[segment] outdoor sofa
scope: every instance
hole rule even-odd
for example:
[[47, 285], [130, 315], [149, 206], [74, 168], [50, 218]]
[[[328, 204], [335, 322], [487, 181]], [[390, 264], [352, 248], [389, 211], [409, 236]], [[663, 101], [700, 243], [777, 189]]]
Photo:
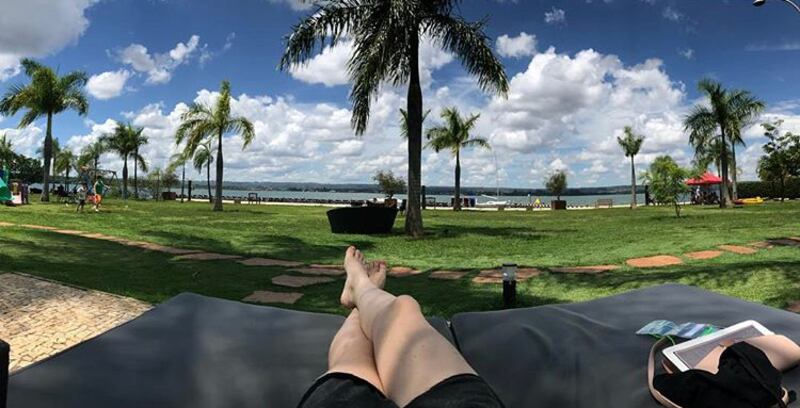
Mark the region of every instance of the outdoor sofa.
[[[186, 294], [174, 297], [136, 319], [102, 335], [12, 374], [9, 380], [8, 408], [98, 407], [294, 408], [308, 386], [326, 370], [328, 345], [344, 319], [340, 316], [299, 312]], [[645, 374], [647, 354], [654, 339], [633, 334], [651, 320], [693, 321], [727, 326], [750, 318], [800, 343], [800, 315], [690, 287], [672, 284], [647, 288], [588, 302], [489, 312], [464, 313], [453, 316], [450, 321], [434, 317], [430, 322], [460, 349], [465, 358], [491, 385], [508, 407], [658, 407], [648, 393]], [[800, 389], [800, 368], [785, 375], [785, 387]]]

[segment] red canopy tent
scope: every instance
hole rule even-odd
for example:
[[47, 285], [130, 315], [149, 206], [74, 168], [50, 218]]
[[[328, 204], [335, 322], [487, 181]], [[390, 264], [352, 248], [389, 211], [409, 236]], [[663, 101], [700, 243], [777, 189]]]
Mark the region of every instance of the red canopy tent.
[[717, 185], [722, 183], [722, 179], [710, 172], [706, 172], [704, 175], [698, 178], [691, 178], [686, 181], [686, 184], [692, 186], [704, 186]]

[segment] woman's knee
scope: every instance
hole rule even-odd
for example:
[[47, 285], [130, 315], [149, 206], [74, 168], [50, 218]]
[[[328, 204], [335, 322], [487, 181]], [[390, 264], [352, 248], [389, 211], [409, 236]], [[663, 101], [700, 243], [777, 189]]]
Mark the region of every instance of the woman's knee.
[[418, 302], [413, 297], [406, 295], [401, 295], [396, 298], [393, 303], [394, 312], [403, 316], [421, 316], [421, 308]]

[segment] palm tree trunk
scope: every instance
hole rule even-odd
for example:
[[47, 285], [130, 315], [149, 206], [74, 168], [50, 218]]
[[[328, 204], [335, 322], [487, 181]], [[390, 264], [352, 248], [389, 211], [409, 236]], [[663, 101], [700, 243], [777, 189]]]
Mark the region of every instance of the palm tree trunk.
[[207, 181], [208, 195], [209, 203], [212, 203], [213, 201], [211, 190], [210, 181], [210, 166], [211, 162], [209, 160], [206, 164], [207, 172]]
[[41, 202], [49, 202], [49, 177], [52, 154], [52, 114], [50, 111], [47, 116], [47, 120], [46, 135], [44, 143], [44, 154], [43, 177], [43, 191], [41, 197]]
[[69, 192], [69, 185], [68, 181], [69, 173], [69, 169], [68, 166], [64, 173], [64, 179], [65, 191]]
[[185, 160], [182, 167], [181, 192], [181, 203], [185, 202], [184, 201], [184, 193], [185, 173], [185, 165], [186, 167]]
[[122, 195], [124, 200], [126, 200], [128, 196], [127, 188], [128, 180], [128, 158], [126, 155], [123, 159], [124, 162], [123, 167], [122, 177], [123, 179], [123, 191]]
[[408, 123], [408, 203], [406, 212], [405, 231], [407, 235], [415, 238], [422, 237], [424, 233], [420, 199], [421, 187], [421, 166], [422, 132], [423, 101], [419, 73], [419, 41], [418, 32], [415, 28], [411, 43], [409, 67], [410, 73], [407, 101]]
[[721, 131], [721, 146], [720, 159], [721, 179], [722, 179], [720, 195], [720, 208], [727, 208], [732, 204], [731, 199], [729, 194], [728, 177], [729, 166], [728, 163], [728, 151], [726, 143], [725, 127], [720, 125]]
[[732, 173], [731, 177], [732, 177], [732, 200], [738, 200], [737, 172], [736, 153], [736, 148], [735, 143], [732, 143], [732, 149], [731, 153], [732, 153], [731, 159]]
[[223, 137], [222, 129], [221, 128], [218, 137], [218, 146], [216, 168], [216, 183], [215, 200], [213, 208], [213, 211], [223, 211], [222, 195], [223, 173], [223, 153], [222, 149]]
[[460, 150], [456, 149], [456, 156], [455, 179], [455, 190], [454, 211], [460, 211], [462, 206], [461, 206], [460, 183], [461, 172], [460, 157]]
[[637, 205], [636, 184], [634, 155], [631, 155], [631, 195], [632, 193], [631, 209], [636, 209]]
[[138, 146], [135, 150], [134, 171], [134, 187], [135, 199], [139, 199], [138, 180], [138, 175], [139, 155]]

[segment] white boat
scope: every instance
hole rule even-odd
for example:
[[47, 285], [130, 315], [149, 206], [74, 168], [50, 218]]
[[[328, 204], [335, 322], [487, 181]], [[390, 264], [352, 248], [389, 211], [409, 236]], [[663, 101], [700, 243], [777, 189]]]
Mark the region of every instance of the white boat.
[[482, 195], [482, 197], [490, 199], [489, 201], [479, 202], [476, 203], [476, 207], [481, 208], [491, 208], [504, 207], [508, 205], [509, 201], [500, 200], [498, 197], [494, 197], [486, 195]]

